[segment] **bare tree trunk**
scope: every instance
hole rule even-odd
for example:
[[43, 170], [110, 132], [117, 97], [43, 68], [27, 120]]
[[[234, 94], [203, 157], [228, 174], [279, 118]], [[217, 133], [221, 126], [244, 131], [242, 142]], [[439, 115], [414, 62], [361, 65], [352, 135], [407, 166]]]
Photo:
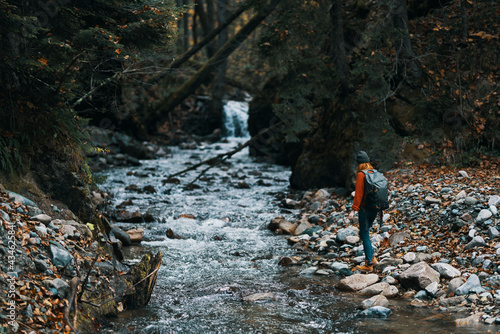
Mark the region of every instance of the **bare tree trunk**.
[[[183, 20], [182, 25], [183, 23], [183, 49], [184, 51], [189, 49], [189, 13], [184, 13]], [[182, 0], [183, 5], [187, 5], [188, 4], [188, 0]]]
[[396, 39], [396, 47], [398, 66], [398, 74], [404, 76], [408, 81], [407, 72], [407, 67], [409, 67], [413, 78], [418, 78], [421, 76], [421, 72], [416, 63], [416, 57], [412, 49], [409, 31], [409, 23], [407, 9], [407, 0], [396, 0], [393, 8], [392, 9], [392, 21], [395, 28], [399, 30], [399, 35]]
[[200, 42], [192, 47], [179, 57], [174, 60], [170, 65], [167, 70], [153, 77], [149, 81], [149, 83], [160, 80], [169, 74], [170, 70], [178, 68], [183, 64], [206, 45], [212, 41], [221, 31], [227, 27], [246, 10], [251, 7], [250, 2], [245, 3], [247, 4], [242, 5], [227, 18], [224, 23], [220, 25], [209, 34], [203, 38]]
[[468, 37], [468, 20], [466, 8], [466, 4], [467, 0], [461, 0], [461, 36], [464, 41], [467, 41]]
[[[215, 70], [215, 74], [213, 84], [213, 91], [211, 108], [214, 113], [221, 113], [223, 108], [223, 101], [225, 90], [225, 82], [227, 63], [227, 59], [223, 59], [217, 66]], [[220, 25], [226, 20], [226, 11], [228, 4], [229, 0], [219, 0], [217, 8], [217, 17]], [[222, 48], [226, 44], [228, 40], [228, 30], [224, 29], [218, 36], [218, 49]]]
[[345, 45], [343, 31], [342, 6], [340, 0], [333, 0], [329, 12], [332, 25], [330, 50], [329, 55], [334, 61], [334, 65], [343, 91], [348, 91], [349, 87], [349, 71], [346, 58]]
[[[203, 2], [202, 0], [196, 0], [196, 12], [197, 12], [200, 19], [200, 22], [203, 29], [203, 37], [207, 36], [209, 34], [213, 31], [213, 25], [210, 24], [213, 23], [213, 18], [211, 21], [208, 16], [209, 14], [205, 11], [204, 7]], [[212, 43], [207, 44], [207, 54], [208, 58], [212, 57], [214, 53], [214, 47]]]
[[198, 42], [198, 29], [197, 24], [197, 13], [196, 10], [192, 17], [192, 29], [193, 43], [195, 46]]
[[215, 66], [230, 55], [261, 23], [273, 10], [280, 2], [282, 0], [272, 0], [268, 5], [261, 9], [245, 26], [240, 29], [236, 35], [232, 38], [194, 75], [180, 87], [159, 103], [157, 107], [151, 110], [147, 118], [150, 125], [155, 123], [163, 118], [175, 107], [191, 94], [199, 87], [211, 70], [213, 70]]

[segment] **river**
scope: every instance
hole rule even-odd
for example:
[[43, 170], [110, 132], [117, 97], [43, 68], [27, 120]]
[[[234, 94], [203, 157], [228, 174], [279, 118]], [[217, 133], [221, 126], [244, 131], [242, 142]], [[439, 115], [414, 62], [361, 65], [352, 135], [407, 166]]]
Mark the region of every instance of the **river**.
[[[305, 268], [277, 266], [281, 257], [294, 255], [294, 250], [289, 246], [285, 237], [275, 235], [266, 228], [271, 219], [280, 215], [292, 219], [296, 212], [282, 210], [278, 205], [281, 196], [288, 191], [289, 169], [280, 166], [256, 162], [243, 150], [235, 155], [226, 163], [211, 169], [192, 187], [185, 187], [198, 176], [199, 171], [190, 172], [180, 177], [180, 184], [163, 183], [167, 176], [205, 159], [228, 151], [247, 139], [231, 137], [219, 143], [202, 145], [190, 150], [173, 147], [166, 158], [142, 161], [142, 167], [118, 168], [105, 172], [107, 179], [101, 188], [112, 194], [113, 206], [130, 199], [135, 203], [127, 211], [149, 212], [157, 218], [157, 222], [138, 224], [116, 223], [124, 228], [141, 227], [146, 231], [141, 246], [126, 247], [124, 252], [129, 261], [138, 261], [145, 251], [161, 251], [164, 255], [156, 286], [148, 306], [142, 309], [125, 311], [102, 329], [110, 333], [477, 333], [480, 328], [464, 329], [456, 328], [449, 316], [436, 310], [422, 309], [410, 309], [407, 302], [391, 301], [390, 307], [394, 313], [387, 319], [363, 319], [358, 316], [362, 299], [340, 293], [334, 289], [337, 277], [302, 276], [298, 273]], [[130, 183], [142, 188], [148, 185], [155, 186], [156, 194], [140, 193], [124, 190]], [[272, 297], [259, 302], [247, 302], [242, 298], [256, 293], [271, 293]], [[180, 238], [168, 238], [166, 234], [169, 229]], [[241, 117], [241, 104], [233, 103], [238, 111]]]

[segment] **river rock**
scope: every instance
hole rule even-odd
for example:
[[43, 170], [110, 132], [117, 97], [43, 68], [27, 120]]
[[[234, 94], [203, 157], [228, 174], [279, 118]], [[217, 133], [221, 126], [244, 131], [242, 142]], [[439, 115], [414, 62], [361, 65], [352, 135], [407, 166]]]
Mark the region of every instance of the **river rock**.
[[63, 298], [65, 298], [69, 291], [70, 287], [64, 280], [57, 278], [50, 282], [50, 285], [57, 290], [57, 296]]
[[490, 196], [488, 201], [488, 205], [491, 206], [498, 206], [500, 203], [500, 196], [496, 195], [492, 195], [494, 196]]
[[369, 286], [359, 291], [358, 294], [362, 296], [372, 296], [381, 294], [382, 295], [388, 298], [392, 298], [396, 296], [397, 295], [399, 291], [398, 290], [395, 286], [392, 286], [385, 282], [380, 282]]
[[464, 204], [471, 206], [477, 204], [478, 200], [476, 198], [472, 197], [469, 196], [464, 199]]
[[307, 268], [303, 270], [298, 274], [303, 275], [311, 275], [315, 274], [315, 273], [318, 269], [318, 267], [317, 266], [313, 266], [308, 268]]
[[33, 261], [35, 265], [35, 267], [39, 272], [44, 273], [48, 269], [48, 265], [47, 262], [41, 259], [34, 259]]
[[375, 318], [386, 318], [390, 315], [392, 311], [388, 308], [380, 306], [373, 306], [361, 312], [360, 315], [364, 317]]
[[485, 291], [485, 290], [481, 285], [479, 278], [476, 274], [472, 274], [467, 280], [467, 281], [455, 290], [455, 294], [458, 295], [466, 295], [472, 293], [481, 293]]
[[46, 214], [41, 214], [31, 217], [32, 220], [38, 221], [44, 224], [44, 225], [48, 225], [52, 220], [52, 218]]
[[464, 250], [468, 250], [473, 248], [486, 246], [486, 244], [484, 240], [481, 236], [475, 236], [464, 248]]
[[62, 228], [61, 226], [60, 230], [63, 235], [67, 235], [69, 237], [74, 237], [75, 233], [75, 231], [77, 231], [76, 227], [73, 226], [68, 224], [64, 224], [66, 225], [62, 225]]
[[390, 236], [389, 241], [391, 246], [395, 246], [399, 244], [406, 239], [410, 239], [410, 235], [408, 233], [404, 232], [397, 232]]
[[403, 257], [403, 261], [407, 263], [412, 263], [414, 262], [416, 258], [416, 254], [413, 252], [410, 252], [406, 253]]
[[10, 217], [5, 211], [1, 210], [0, 211], [0, 217], [8, 222], [10, 222]]
[[457, 201], [461, 199], [465, 199], [467, 197], [467, 193], [463, 190], [461, 191], [455, 196], [455, 200]]
[[135, 229], [131, 229], [126, 231], [126, 232], [129, 236], [132, 243], [140, 243], [143, 239], [144, 231], [142, 228], [139, 228]]
[[484, 314], [485, 313], [477, 313], [468, 317], [455, 320], [455, 324], [458, 326], [469, 326], [473, 324], [477, 324], [481, 323], [482, 318]]
[[256, 302], [261, 301], [259, 302], [265, 301], [276, 300], [274, 294], [270, 293], [256, 293], [251, 295], [243, 297], [243, 301], [248, 302]]
[[345, 242], [348, 244], [353, 245], [357, 244], [360, 240], [359, 236], [355, 235], [351, 236], [346, 237]]
[[313, 225], [306, 221], [301, 221], [297, 227], [295, 228], [294, 235], [300, 235], [309, 228], [313, 226]]
[[337, 289], [344, 291], [358, 291], [363, 289], [377, 282], [378, 282], [379, 278], [377, 274], [356, 274], [343, 278], [337, 285]]
[[481, 223], [487, 220], [493, 216], [491, 215], [493, 215], [491, 211], [487, 209], [482, 209], [479, 213], [477, 217], [476, 218], [476, 222]]
[[7, 192], [9, 195], [10, 199], [12, 199], [26, 206], [32, 206], [37, 207], [37, 206], [34, 202], [23, 196], [19, 194], [15, 193], [11, 191], [7, 191]]
[[447, 293], [448, 295], [455, 294], [456, 289], [465, 283], [466, 281], [464, 277], [455, 277], [457, 278], [453, 278], [448, 284], [448, 288]]
[[425, 287], [425, 290], [430, 296], [435, 297], [438, 291], [438, 282], [433, 282], [431, 283]]
[[387, 298], [381, 294], [380, 294], [372, 297], [363, 301], [361, 306], [362, 306], [363, 309], [367, 309], [371, 307], [377, 306], [386, 307], [388, 306], [389, 302]]
[[489, 228], [487, 233], [490, 239], [494, 239], [495, 238], [500, 234], [497, 228], [492, 226], [492, 227]]
[[343, 228], [337, 231], [336, 240], [340, 243], [344, 243], [344, 242], [348, 236], [356, 236], [359, 234], [359, 230], [357, 227], [353, 226], [350, 226], [346, 228]]
[[453, 296], [455, 297], [445, 298], [440, 298], [439, 300], [439, 304], [446, 307], [449, 307], [458, 305], [466, 300], [466, 297], [464, 296]]
[[455, 277], [461, 276], [461, 272], [457, 269], [450, 265], [445, 263], [435, 263], [431, 265], [433, 269], [437, 271], [443, 277], [447, 279], [451, 279]]
[[72, 255], [62, 246], [58, 243], [54, 241], [50, 241], [50, 251], [52, 258], [52, 263], [57, 267], [64, 267], [68, 265], [68, 264], [72, 264], [74, 263], [74, 259]]
[[393, 276], [387, 275], [382, 279], [382, 282], [385, 282], [391, 285], [393, 285], [397, 283], [396, 279]]
[[382, 258], [376, 266], [375, 264], [375, 269], [379, 271], [384, 271], [386, 268], [391, 267], [396, 267], [404, 263], [402, 259], [392, 258]]
[[427, 196], [425, 199], [425, 203], [426, 205], [439, 204], [442, 202], [441, 200], [430, 196]]
[[348, 264], [340, 262], [333, 262], [329, 264], [330, 268], [335, 271], [340, 271], [342, 269], [347, 269], [349, 268]]
[[429, 266], [426, 262], [420, 262], [413, 265], [399, 275], [399, 280], [402, 286], [408, 288], [413, 288], [418, 290], [423, 289], [427, 286], [433, 282], [439, 282], [440, 274]]

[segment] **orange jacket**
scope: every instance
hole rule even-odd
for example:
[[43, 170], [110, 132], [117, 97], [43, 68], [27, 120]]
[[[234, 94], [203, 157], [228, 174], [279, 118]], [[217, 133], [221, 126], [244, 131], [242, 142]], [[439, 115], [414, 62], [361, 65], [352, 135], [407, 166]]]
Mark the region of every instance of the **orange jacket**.
[[[365, 175], [363, 172], [359, 172], [357, 175], [355, 192], [354, 201], [352, 206], [352, 210], [357, 211], [359, 211], [361, 206], [364, 205], [365, 189]], [[367, 172], [372, 173], [374, 172], [370, 170]]]

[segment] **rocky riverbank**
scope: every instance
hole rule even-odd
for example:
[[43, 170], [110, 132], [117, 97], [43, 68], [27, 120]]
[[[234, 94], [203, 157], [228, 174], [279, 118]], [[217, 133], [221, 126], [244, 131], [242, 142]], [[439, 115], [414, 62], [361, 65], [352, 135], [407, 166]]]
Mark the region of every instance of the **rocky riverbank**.
[[428, 167], [403, 167], [385, 173], [390, 185], [390, 208], [385, 212], [382, 221], [377, 220], [372, 228], [371, 239], [379, 263], [372, 273], [355, 272], [355, 266], [365, 261], [363, 248], [358, 235], [357, 221], [351, 222], [347, 219], [352, 203], [352, 196], [346, 197], [343, 189], [323, 189], [301, 193], [289, 193], [280, 204], [285, 208], [300, 208], [301, 212], [296, 221], [288, 221], [278, 216], [270, 222], [269, 228], [281, 234], [289, 234], [288, 241], [297, 251], [296, 256], [281, 259], [280, 266], [300, 265], [305, 268], [301, 273], [306, 279], [310, 275], [320, 275], [338, 278], [337, 290], [353, 293], [367, 298], [359, 307], [365, 309], [361, 314], [370, 317], [388, 317], [391, 312], [391, 299], [407, 300], [410, 305], [418, 308], [427, 307], [438, 308], [455, 319], [457, 327], [477, 323], [500, 326], [500, 247], [498, 209], [500, 202], [500, 178], [497, 164], [490, 164], [488, 168], [460, 170]]
[[114, 249], [119, 243], [110, 232], [110, 237], [97, 231], [97, 226], [79, 221], [73, 213], [66, 209], [62, 210], [53, 205], [51, 210], [57, 217], [51, 217], [44, 212], [32, 201], [18, 194], [7, 191], [0, 185], [0, 264], [0, 280], [2, 288], [0, 292], [0, 303], [2, 307], [0, 332], [37, 333], [66, 333], [78, 331], [85, 333], [96, 333], [105, 323], [106, 317], [115, 316], [124, 309], [143, 306], [148, 303], [161, 261], [161, 252], [154, 256], [150, 254], [145, 255], [141, 262], [130, 266], [122, 263], [116, 259]]

